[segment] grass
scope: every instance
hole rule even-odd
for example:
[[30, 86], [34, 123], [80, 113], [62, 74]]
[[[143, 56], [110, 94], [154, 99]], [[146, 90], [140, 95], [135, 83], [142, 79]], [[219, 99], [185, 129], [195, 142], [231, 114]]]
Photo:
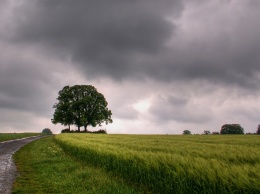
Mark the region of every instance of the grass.
[[33, 136], [40, 135], [40, 133], [0, 133], [0, 142], [11, 140], [16, 139], [27, 137]]
[[14, 185], [13, 193], [89, 193], [93, 194], [114, 193], [209, 193], [260, 193], [260, 136], [254, 135], [202, 135], [198, 136], [156, 135], [114, 135], [92, 134], [62, 134], [44, 138], [31, 143], [25, 146], [15, 154], [14, 158], [18, 167], [19, 175]]
[[83, 164], [88, 165], [92, 165], [118, 177], [130, 184], [139, 186], [146, 191], [151, 191], [151, 193], [260, 193], [260, 136], [254, 135], [215, 135], [187, 136], [153, 135], [105, 135], [83, 134], [63, 134], [55, 136], [55, 142], [62, 147], [66, 154], [74, 157]]
[[88, 194], [99, 194], [106, 193], [121, 194], [141, 193], [132, 186], [126, 184], [123, 179], [113, 176], [101, 169], [88, 164], [69, 155], [54, 142], [54, 137], [50, 136], [33, 142], [24, 146], [13, 156], [18, 168], [19, 174], [14, 184], [14, 185], [12, 194], [42, 194], [49, 193]]

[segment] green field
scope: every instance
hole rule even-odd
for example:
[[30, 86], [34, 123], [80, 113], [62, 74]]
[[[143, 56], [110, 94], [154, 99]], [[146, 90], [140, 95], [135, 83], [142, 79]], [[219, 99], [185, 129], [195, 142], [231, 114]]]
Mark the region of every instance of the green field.
[[254, 135], [184, 135], [108, 135], [83, 134], [63, 134], [55, 136], [55, 142], [68, 154], [76, 158], [84, 164], [94, 166], [121, 178], [129, 184], [139, 186], [152, 193], [260, 193], [260, 136]]
[[23, 147], [13, 156], [18, 167], [19, 175], [14, 185], [13, 193], [71, 193], [76, 194], [87, 193], [91, 194], [116, 193], [120, 194], [151, 193], [161, 193], [165, 194], [170, 193], [229, 193], [260, 193], [260, 136], [254, 135], [156, 135], [115, 135], [93, 134], [62, 134], [54, 136], [50, 136], [31, 143]]
[[14, 158], [19, 173], [13, 186], [12, 194], [47, 194], [51, 193], [64, 194], [139, 194], [143, 193], [143, 190], [139, 191], [131, 185], [126, 184], [124, 180], [114, 176], [99, 168], [95, 168], [94, 166], [88, 165], [74, 157], [71, 157], [60, 148], [53, 140], [55, 136], [48, 136], [23, 146], [19, 151], [15, 153]]
[[0, 133], [0, 142], [5, 141], [16, 139], [27, 137], [33, 136], [40, 135], [40, 133]]

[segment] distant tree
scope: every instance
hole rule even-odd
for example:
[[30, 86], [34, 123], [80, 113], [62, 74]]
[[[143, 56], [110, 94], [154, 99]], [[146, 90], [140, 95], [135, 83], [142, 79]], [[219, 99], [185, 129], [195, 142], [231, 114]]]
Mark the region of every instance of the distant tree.
[[238, 124], [226, 124], [222, 126], [221, 129], [220, 133], [223, 134], [244, 134], [244, 129]]
[[100, 126], [104, 122], [107, 124], [112, 122], [111, 116], [112, 112], [107, 107], [108, 103], [102, 94], [98, 92], [94, 86], [88, 85], [76, 85], [72, 86], [66, 86], [59, 92], [58, 101], [53, 107], [55, 110], [52, 121], [55, 124], [60, 123], [65, 126], [69, 126], [69, 132], [70, 130], [70, 125], [74, 124], [78, 127], [78, 131], [80, 131], [80, 127], [84, 125], [84, 131], [87, 132], [87, 126], [91, 125], [94, 127], [98, 125]]
[[53, 134], [51, 130], [48, 128], [46, 128], [42, 130], [42, 134], [51, 135]]
[[213, 135], [217, 135], [221, 133], [218, 132], [212, 132]]
[[260, 124], [259, 124], [257, 129], [256, 134], [260, 134]]
[[207, 135], [211, 133], [210, 131], [206, 130], [204, 130], [204, 134]]
[[188, 135], [191, 134], [191, 131], [187, 130], [184, 130], [183, 133], [184, 135]]

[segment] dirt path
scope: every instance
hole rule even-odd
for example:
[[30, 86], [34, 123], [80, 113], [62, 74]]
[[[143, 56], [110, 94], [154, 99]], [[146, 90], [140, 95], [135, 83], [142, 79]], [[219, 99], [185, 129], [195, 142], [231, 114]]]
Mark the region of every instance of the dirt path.
[[7, 194], [11, 193], [12, 185], [16, 175], [16, 167], [12, 159], [12, 155], [24, 145], [40, 138], [42, 137], [40, 136], [35, 136], [37, 137], [21, 138], [23, 139], [12, 140], [4, 142], [0, 142], [0, 193], [3, 194]]

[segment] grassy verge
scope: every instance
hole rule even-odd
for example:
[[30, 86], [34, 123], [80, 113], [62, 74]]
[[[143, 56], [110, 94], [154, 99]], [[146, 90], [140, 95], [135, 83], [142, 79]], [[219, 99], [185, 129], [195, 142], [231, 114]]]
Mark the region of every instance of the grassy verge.
[[5, 141], [16, 139], [27, 137], [38, 135], [42, 135], [39, 133], [0, 133], [0, 142]]
[[89, 165], [67, 155], [58, 145], [54, 143], [53, 137], [47, 137], [31, 143], [25, 146], [14, 155], [14, 159], [17, 165], [19, 174], [14, 184], [13, 190], [12, 194], [24, 193], [28, 194], [32, 193], [36, 194], [39, 193], [67, 193], [72, 194], [82, 193], [86, 194], [89, 193], [94, 194], [111, 193], [120, 193], [124, 194], [131, 193], [138, 193], [138, 191], [125, 183], [123, 180], [110, 175], [102, 170]]

